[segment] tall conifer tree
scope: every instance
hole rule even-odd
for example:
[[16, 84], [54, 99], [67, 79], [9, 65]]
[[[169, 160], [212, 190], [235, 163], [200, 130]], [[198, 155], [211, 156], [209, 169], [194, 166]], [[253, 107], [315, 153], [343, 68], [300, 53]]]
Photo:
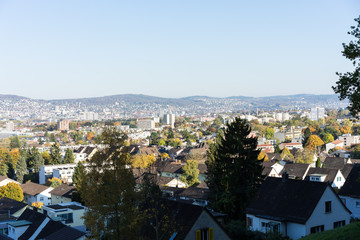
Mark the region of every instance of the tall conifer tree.
[[209, 197], [210, 205], [214, 210], [228, 214], [229, 218], [236, 220], [244, 218], [244, 209], [251, 200], [257, 189], [263, 180], [262, 171], [262, 161], [257, 159], [260, 150], [257, 150], [257, 137], [249, 137], [251, 130], [249, 123], [245, 120], [236, 117], [233, 123], [228, 123], [223, 133], [218, 133], [215, 144], [210, 148], [207, 161], [206, 162], [208, 171], [206, 181], [210, 191]]

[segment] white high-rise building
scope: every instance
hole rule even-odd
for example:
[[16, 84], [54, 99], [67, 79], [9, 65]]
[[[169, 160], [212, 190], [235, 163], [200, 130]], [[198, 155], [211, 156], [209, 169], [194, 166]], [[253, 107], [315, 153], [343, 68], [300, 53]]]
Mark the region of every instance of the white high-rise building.
[[174, 127], [175, 119], [175, 114], [164, 114], [164, 123], [167, 125], [171, 125], [172, 129]]
[[326, 118], [325, 117], [325, 109], [320, 107], [313, 107], [315, 108], [311, 108], [310, 116], [311, 120], [316, 121], [322, 119]]

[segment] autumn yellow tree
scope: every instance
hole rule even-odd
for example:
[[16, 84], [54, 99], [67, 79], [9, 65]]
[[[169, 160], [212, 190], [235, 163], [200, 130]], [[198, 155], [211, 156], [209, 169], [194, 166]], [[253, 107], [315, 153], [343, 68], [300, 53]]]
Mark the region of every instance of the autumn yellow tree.
[[318, 147], [322, 146], [324, 143], [321, 139], [321, 138], [316, 135], [311, 135], [308, 140], [305, 146], [308, 149], [314, 152], [316, 151]]
[[89, 142], [90, 141], [94, 138], [94, 134], [92, 132], [88, 132], [90, 133], [87, 133], [86, 138]]
[[34, 202], [30, 205], [37, 208], [41, 208], [44, 204], [43, 202]]
[[1, 187], [0, 188], [0, 198], [5, 197], [16, 200], [17, 201], [22, 201], [24, 197], [23, 195], [23, 191], [20, 186], [19, 184], [12, 182], [8, 183], [8, 184]]
[[13, 161], [13, 165], [14, 163], [15, 167], [20, 156], [20, 153], [18, 148], [13, 148], [12, 150], [11, 148], [10, 155]]
[[163, 160], [167, 159], [171, 159], [170, 158], [168, 154], [164, 152], [165, 153], [161, 153], [159, 156], [159, 158]]
[[150, 167], [156, 160], [154, 155], [137, 154], [132, 157], [131, 162], [133, 167], [136, 168], [144, 169]]
[[284, 148], [281, 153], [280, 156], [281, 160], [293, 160], [294, 158], [294, 157], [291, 153], [287, 147], [284, 147]]
[[351, 127], [347, 126], [343, 126], [340, 130], [343, 134], [347, 134], [350, 133], [351, 129]]
[[58, 178], [54, 177], [52, 178], [47, 180], [46, 185], [51, 187], [55, 188], [61, 185], [62, 183], [62, 181]]
[[258, 160], [268, 161], [269, 160], [268, 156], [265, 152], [261, 151], [258, 155]]

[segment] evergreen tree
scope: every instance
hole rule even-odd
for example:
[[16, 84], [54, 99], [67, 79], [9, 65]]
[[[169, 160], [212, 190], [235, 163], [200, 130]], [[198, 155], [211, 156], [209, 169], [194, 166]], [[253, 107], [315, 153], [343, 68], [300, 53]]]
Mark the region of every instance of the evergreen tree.
[[57, 143], [54, 143], [51, 147], [50, 158], [51, 156], [51, 163], [54, 165], [63, 163], [62, 162], [62, 158], [60, 153], [60, 149]]
[[14, 136], [10, 137], [10, 149], [19, 148], [21, 147], [21, 144], [19, 138], [17, 136]]
[[21, 183], [23, 183], [24, 176], [27, 171], [26, 158], [22, 155], [20, 155], [19, 159], [16, 166], [16, 173], [17, 181]]
[[302, 143], [302, 144], [304, 148], [308, 140], [311, 135], [311, 131], [309, 127], [305, 129], [303, 138]]
[[98, 239], [101, 235], [105, 239], [137, 239], [135, 235], [138, 234], [138, 230], [139, 214], [136, 202], [138, 202], [138, 194], [135, 188], [135, 182], [132, 169], [127, 167], [130, 165], [130, 156], [125, 150], [125, 145], [126, 135], [115, 130], [108, 128], [99, 136], [99, 140], [105, 148], [95, 153], [88, 163], [87, 168], [88, 172], [85, 175], [84, 179], [78, 183], [77, 187], [88, 209], [84, 216], [86, 227], [90, 229], [90, 234], [92, 239]]
[[320, 168], [321, 166], [321, 161], [319, 157], [318, 156], [316, 163], [316, 168]]
[[34, 158], [34, 172], [38, 173], [40, 170], [40, 168], [43, 164], [44, 166], [44, 160], [41, 154], [39, 153], [37, 153]]
[[187, 160], [185, 164], [182, 169], [183, 169], [183, 174], [181, 175], [180, 180], [186, 183], [190, 186], [195, 185], [193, 184], [199, 183], [198, 176], [199, 176], [198, 161], [196, 160]]
[[251, 200], [257, 189], [264, 179], [262, 175], [262, 161], [257, 159], [260, 150], [257, 150], [257, 138], [250, 138], [251, 127], [247, 121], [239, 118], [235, 118], [234, 122], [227, 124], [223, 134], [218, 134], [215, 145], [210, 148], [207, 161], [206, 162], [208, 173], [206, 182], [210, 190], [209, 197], [210, 207], [219, 212], [227, 213], [230, 219], [240, 219], [244, 217], [244, 209]]
[[64, 158], [63, 163], [74, 163], [75, 158], [73, 154], [73, 151], [70, 148], [66, 149], [66, 150]]
[[0, 175], [3, 176], [7, 176], [8, 174], [9, 168], [6, 162], [4, 162], [0, 164]]
[[80, 162], [79, 162], [74, 169], [73, 178], [72, 176], [73, 183], [76, 185], [77, 184], [84, 178], [85, 174], [86, 174], [84, 165]]

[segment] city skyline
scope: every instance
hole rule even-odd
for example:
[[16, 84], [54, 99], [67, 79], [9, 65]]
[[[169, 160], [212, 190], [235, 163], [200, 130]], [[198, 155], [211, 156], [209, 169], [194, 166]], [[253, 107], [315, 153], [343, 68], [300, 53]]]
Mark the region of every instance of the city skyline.
[[12, 94], [37, 99], [67, 99], [97, 97], [121, 94], [141, 94], [169, 98], [178, 98], [190, 96], [208, 96], [215, 97], [248, 96], [256, 97], [301, 94], [334, 94], [331, 88], [337, 80], [336, 72], [352, 71], [352, 64], [341, 55], [342, 43], [350, 42], [351, 38], [347, 33], [354, 23], [360, 4], [356, 1], [339, 2], [335, 1], [307, 1], [295, 2], [281, 1], [244, 3], [236, 1], [218, 3], [213, 1], [151, 2], [141, 1], [136, 3], [111, 1], [104, 2], [88, 1], [67, 2], [51, 1], [21, 2], [0, 1], [0, 30], [3, 34], [0, 40], [0, 81], [2, 85], [0, 94]]

